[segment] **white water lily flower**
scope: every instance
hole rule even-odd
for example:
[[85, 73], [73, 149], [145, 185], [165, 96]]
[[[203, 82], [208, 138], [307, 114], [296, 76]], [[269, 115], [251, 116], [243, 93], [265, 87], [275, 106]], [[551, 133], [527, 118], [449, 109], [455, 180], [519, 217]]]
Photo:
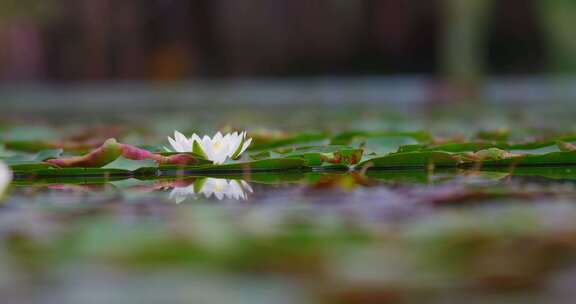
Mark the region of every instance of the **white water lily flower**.
[[0, 196], [3, 194], [12, 180], [12, 173], [10, 169], [7, 165], [2, 162], [0, 162]]
[[[223, 164], [228, 158], [233, 159], [238, 158], [249, 146], [251, 144], [252, 138], [246, 139], [246, 132], [235, 132], [224, 135], [218, 131], [212, 138], [206, 135], [201, 138], [197, 134], [193, 134], [190, 138], [186, 138], [184, 135], [177, 131], [174, 131], [174, 139], [168, 137], [168, 139], [173, 148], [168, 151], [181, 152], [193, 152], [198, 153], [204, 156], [215, 164]], [[199, 148], [199, 152], [195, 150]]]
[[167, 137], [172, 147], [172, 149], [168, 148], [164, 148], [170, 152], [192, 152], [193, 148], [193, 140], [191, 139], [186, 138], [183, 134], [177, 131], [174, 131], [174, 139], [170, 138], [172, 137]]
[[253, 190], [247, 182], [243, 180], [232, 180], [216, 178], [204, 178], [198, 181], [201, 186], [200, 190], [196, 192], [194, 185], [183, 187], [177, 187], [172, 190], [169, 197], [179, 203], [185, 200], [189, 196], [196, 198], [198, 194], [202, 194], [204, 197], [209, 198], [213, 196], [219, 200], [227, 199], [242, 200], [246, 200], [248, 197], [248, 193], [253, 193]]

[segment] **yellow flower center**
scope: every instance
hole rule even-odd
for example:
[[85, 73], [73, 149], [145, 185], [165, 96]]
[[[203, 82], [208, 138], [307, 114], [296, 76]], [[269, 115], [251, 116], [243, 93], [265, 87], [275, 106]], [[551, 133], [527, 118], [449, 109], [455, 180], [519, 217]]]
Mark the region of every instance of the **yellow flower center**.
[[212, 145], [214, 151], [219, 151], [222, 146], [222, 142], [214, 142]]

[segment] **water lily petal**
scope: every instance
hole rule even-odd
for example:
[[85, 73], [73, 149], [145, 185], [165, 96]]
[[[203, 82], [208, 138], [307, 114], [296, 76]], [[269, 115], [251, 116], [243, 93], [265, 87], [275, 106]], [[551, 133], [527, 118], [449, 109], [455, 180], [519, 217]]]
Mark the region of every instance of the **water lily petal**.
[[232, 138], [233, 134], [229, 133], [228, 133], [224, 135], [222, 139], [223, 142], [227, 142]]
[[212, 160], [214, 164], [223, 164], [227, 159], [226, 151], [222, 151], [213, 155]]
[[206, 155], [208, 159], [214, 161], [214, 152], [212, 146], [212, 141], [210, 137], [206, 135], [205, 135], [200, 143], [202, 149]]
[[186, 142], [188, 140], [183, 134], [178, 131], [175, 131], [174, 134], [174, 139], [179, 142]]
[[229, 157], [232, 158], [237, 158], [238, 155], [240, 155], [241, 146], [243, 139], [241, 136], [237, 136], [231, 141], [230, 148], [230, 152]]
[[200, 137], [195, 133], [193, 133], [189, 140], [191, 141], [195, 141], [199, 143], [202, 141]]
[[182, 134], [182, 133], [175, 131], [175, 138], [181, 145], [184, 150], [183, 152], [191, 152], [192, 150], [192, 141], [191, 141]]
[[170, 137], [168, 137], [168, 139], [173, 148], [174, 151], [170, 151], [173, 152], [191, 152], [192, 150], [192, 143], [193, 142], [188, 139], [181, 133], [177, 131], [174, 131], [174, 140]]
[[242, 154], [250, 145], [252, 141], [252, 138], [250, 138], [244, 142], [241, 150], [239, 154]]
[[168, 140], [172, 147], [174, 151], [175, 152], [179, 152], [182, 148], [180, 144], [176, 141], [174, 140], [170, 137], [168, 137]]

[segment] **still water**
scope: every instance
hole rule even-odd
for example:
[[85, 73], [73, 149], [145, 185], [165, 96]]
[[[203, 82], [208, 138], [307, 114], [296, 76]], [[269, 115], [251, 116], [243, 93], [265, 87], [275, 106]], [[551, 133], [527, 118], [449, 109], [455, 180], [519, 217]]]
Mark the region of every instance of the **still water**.
[[87, 177], [82, 179], [15, 179], [0, 211], [1, 266], [0, 291], [8, 303], [270, 303], [386, 303], [401, 299], [408, 302], [444, 302], [457, 300], [464, 296], [469, 300], [526, 300], [536, 304], [541, 297], [553, 297], [559, 301], [575, 296], [570, 285], [575, 282], [576, 224], [576, 177], [571, 168], [551, 168], [485, 171], [451, 170], [430, 172], [419, 170], [374, 170], [366, 172], [322, 173], [318, 172], [260, 173], [244, 175], [183, 176], [168, 171], [153, 179]]

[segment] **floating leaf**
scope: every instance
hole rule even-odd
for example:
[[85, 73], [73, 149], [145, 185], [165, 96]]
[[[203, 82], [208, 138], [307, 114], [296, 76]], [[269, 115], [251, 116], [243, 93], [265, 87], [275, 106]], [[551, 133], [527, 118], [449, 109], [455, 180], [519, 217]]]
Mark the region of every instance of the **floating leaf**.
[[565, 152], [553, 152], [540, 155], [532, 154], [528, 154], [516, 157], [499, 160], [487, 161], [482, 162], [482, 166], [547, 166], [572, 165], [576, 165], [576, 151], [569, 151]]
[[125, 158], [121, 156], [117, 158], [117, 159], [101, 168], [110, 169], [120, 169], [132, 171], [136, 170], [140, 168], [152, 167], [156, 167], [157, 165], [156, 161], [148, 159], [140, 160], [133, 160]]
[[[188, 166], [161, 166], [160, 169], [162, 172], [173, 171], [177, 170], [181, 172], [182, 171], [192, 174], [192, 173], [211, 172], [231, 173], [238, 172], [251, 172], [264, 171], [268, 172], [273, 171], [281, 171], [293, 169], [300, 169], [305, 168], [306, 164], [305, 160], [297, 158], [281, 158], [277, 159], [269, 159], [250, 162], [216, 165]], [[142, 169], [137, 171], [141, 173], [144, 172], [149, 171], [149, 169]]]
[[24, 162], [18, 162], [10, 163], [9, 165], [12, 170], [12, 171], [16, 172], [23, 171], [32, 171], [51, 168], [54, 167], [50, 164], [42, 162], [26, 161]]
[[4, 144], [7, 149], [18, 151], [35, 152], [43, 150], [58, 148], [52, 143], [36, 140], [9, 140], [4, 142]]
[[374, 158], [360, 163], [355, 168], [361, 168], [365, 167], [374, 168], [387, 168], [410, 167], [427, 167], [432, 165], [434, 166], [445, 167], [456, 166], [458, 163], [458, 159], [455, 155], [444, 152], [433, 151], [429, 152], [418, 152], [396, 153], [390, 154], [386, 156]]
[[319, 147], [300, 150], [296, 150], [290, 153], [283, 153], [281, 156], [293, 158], [301, 158], [307, 161], [307, 166], [320, 166], [326, 163], [333, 164], [352, 165], [358, 163], [362, 157], [363, 151], [362, 149], [358, 149], [346, 148], [329, 146], [327, 147]]
[[86, 155], [66, 158], [52, 159], [45, 161], [48, 163], [55, 165], [59, 167], [87, 167], [85, 168], [101, 167], [113, 161], [117, 158], [122, 154], [122, 146], [114, 139], [108, 139], [102, 146], [91, 152]]
[[562, 141], [558, 141], [557, 144], [557, 145], [561, 152], [562, 151], [566, 152], [569, 151], [575, 151], [576, 149], [576, 145], [575, 145], [571, 143]]
[[462, 161], [474, 161], [479, 162], [493, 160], [499, 160], [511, 158], [520, 156], [522, 155], [510, 153], [507, 151], [496, 148], [490, 148], [470, 153], [466, 153], [460, 154]]
[[154, 153], [147, 150], [130, 145], [118, 143], [115, 139], [108, 139], [102, 146], [91, 152], [85, 155], [72, 157], [46, 160], [46, 162], [59, 167], [88, 167], [86, 168], [102, 167], [114, 161], [121, 155], [126, 159], [137, 161], [152, 160], [159, 164], [169, 164], [188, 165], [206, 163], [206, 161], [201, 159], [196, 155], [192, 153], [169, 153], [165, 155]]
[[479, 141], [467, 142], [449, 143], [438, 145], [417, 146], [413, 145], [400, 146], [398, 152], [405, 152], [417, 150], [418, 151], [434, 151], [457, 152], [474, 152], [491, 148], [495, 148], [509, 151], [510, 152], [517, 151], [515, 152], [536, 150], [550, 147], [555, 148], [558, 142], [567, 142], [576, 141], [576, 136], [572, 135], [566, 135], [564, 136], [560, 136], [549, 139], [539, 140], [521, 143], [514, 143], [499, 141]]
[[210, 162], [193, 153], [154, 153], [147, 150], [130, 145], [126, 144], [120, 144], [121, 152], [122, 156], [127, 159], [134, 160], [152, 160], [156, 161], [160, 165], [196, 165], [204, 163], [210, 163]]
[[60, 149], [54, 149], [44, 150], [40, 151], [35, 155], [33, 160], [38, 162], [45, 161], [49, 159], [60, 158], [63, 152], [63, 149], [59, 148]]

